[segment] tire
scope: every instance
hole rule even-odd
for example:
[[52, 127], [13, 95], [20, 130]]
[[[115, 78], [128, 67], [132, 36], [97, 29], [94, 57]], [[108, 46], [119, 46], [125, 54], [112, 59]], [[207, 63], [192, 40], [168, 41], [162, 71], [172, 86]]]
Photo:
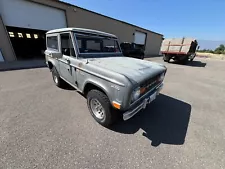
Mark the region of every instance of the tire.
[[51, 71], [52, 71], [52, 77], [55, 84], [57, 86], [61, 88], [63, 88], [65, 84], [65, 82], [61, 79], [57, 70], [54, 66]]
[[144, 55], [143, 53], [140, 57], [140, 59], [144, 60]]
[[168, 55], [164, 54], [163, 57], [163, 59], [165, 62], [169, 62], [170, 60], [170, 55]]
[[196, 56], [196, 54], [193, 54], [195, 55], [191, 57], [190, 61], [192, 62]]
[[187, 64], [189, 59], [188, 58], [187, 56], [186, 58], [180, 61], [182, 63], [180, 64], [186, 65]]
[[[89, 111], [94, 119], [100, 124], [103, 126], [108, 127], [109, 127], [115, 122], [117, 118], [117, 114], [116, 110], [113, 109], [109, 100], [107, 96], [102, 92], [96, 89], [93, 89], [89, 91], [87, 95], [87, 104]], [[101, 113], [97, 113], [95, 107], [94, 102], [95, 104], [99, 106]], [[100, 102], [96, 104], [96, 99], [97, 101], [97, 102]], [[101, 107], [98, 104], [100, 103]], [[102, 112], [101, 109], [102, 108]]]

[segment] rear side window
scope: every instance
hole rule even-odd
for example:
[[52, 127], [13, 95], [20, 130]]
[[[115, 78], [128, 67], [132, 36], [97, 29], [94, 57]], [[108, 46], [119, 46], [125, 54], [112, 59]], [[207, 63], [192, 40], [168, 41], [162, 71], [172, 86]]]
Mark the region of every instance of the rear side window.
[[50, 36], [52, 37], [47, 37], [47, 48], [54, 49], [54, 50], [58, 50], [58, 40], [57, 36]]

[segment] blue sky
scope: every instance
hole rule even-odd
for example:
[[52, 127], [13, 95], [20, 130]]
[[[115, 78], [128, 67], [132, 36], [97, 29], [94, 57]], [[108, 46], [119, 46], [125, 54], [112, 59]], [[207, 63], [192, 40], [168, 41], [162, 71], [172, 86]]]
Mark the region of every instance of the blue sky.
[[105, 15], [134, 24], [147, 29], [163, 34], [166, 38], [171, 37], [193, 37], [198, 39], [207, 40], [225, 40], [225, 0], [62, 0], [64, 1], [96, 12]]

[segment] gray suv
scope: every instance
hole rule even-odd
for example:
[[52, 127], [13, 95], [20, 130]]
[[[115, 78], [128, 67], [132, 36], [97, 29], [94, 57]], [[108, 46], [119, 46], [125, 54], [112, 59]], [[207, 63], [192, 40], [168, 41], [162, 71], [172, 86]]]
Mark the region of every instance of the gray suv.
[[78, 28], [63, 28], [47, 32], [46, 37], [47, 50], [45, 51], [46, 63], [52, 73], [54, 82], [58, 87], [62, 87], [66, 84], [69, 84], [83, 94], [87, 99], [87, 105], [91, 114], [96, 121], [102, 125], [108, 127], [116, 121], [118, 117], [122, 116], [125, 121], [132, 117], [141, 110], [145, 108], [147, 104], [153, 101], [159, 93], [163, 86], [163, 82], [167, 68], [161, 64], [152, 62], [123, 56], [116, 35], [94, 30]]

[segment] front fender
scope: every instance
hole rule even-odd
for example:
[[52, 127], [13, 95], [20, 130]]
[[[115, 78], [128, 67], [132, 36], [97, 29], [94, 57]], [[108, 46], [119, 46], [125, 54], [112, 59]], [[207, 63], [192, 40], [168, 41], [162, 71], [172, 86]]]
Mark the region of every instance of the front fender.
[[101, 89], [108, 97], [111, 103], [112, 101], [112, 91], [110, 86], [111, 85], [107, 83], [109, 82], [104, 81], [104, 83], [100, 80], [89, 79], [87, 80], [86, 80], [82, 88], [82, 92], [84, 93], [85, 87], [89, 84], [93, 85]]

